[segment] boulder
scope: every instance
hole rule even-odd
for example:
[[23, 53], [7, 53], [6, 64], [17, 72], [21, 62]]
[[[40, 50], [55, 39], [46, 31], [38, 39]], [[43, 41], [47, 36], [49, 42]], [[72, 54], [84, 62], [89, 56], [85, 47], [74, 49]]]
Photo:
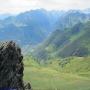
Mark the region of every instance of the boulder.
[[[8, 41], [10, 42], [0, 43], [0, 88], [8, 88], [18, 90], [25, 90], [25, 88], [27, 85], [25, 87], [23, 80], [23, 74], [24, 66], [22, 61], [23, 59], [23, 55], [21, 54], [21, 50], [19, 46], [14, 43], [13, 41]], [[31, 90], [31, 86], [29, 86], [28, 89], [29, 90]], [[29, 85], [31, 84], [27, 84]]]

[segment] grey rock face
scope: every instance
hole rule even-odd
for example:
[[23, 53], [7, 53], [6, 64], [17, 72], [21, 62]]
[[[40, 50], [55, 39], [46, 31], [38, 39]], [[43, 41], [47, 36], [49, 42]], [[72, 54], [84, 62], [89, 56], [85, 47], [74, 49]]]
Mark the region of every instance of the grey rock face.
[[[21, 49], [12, 41], [8, 42], [7, 42], [0, 44], [0, 88], [10, 88], [18, 90], [25, 90], [25, 87], [23, 81], [23, 69], [24, 71], [23, 62], [22, 61], [23, 57], [21, 53]], [[31, 87], [30, 87], [27, 89], [31, 89]]]

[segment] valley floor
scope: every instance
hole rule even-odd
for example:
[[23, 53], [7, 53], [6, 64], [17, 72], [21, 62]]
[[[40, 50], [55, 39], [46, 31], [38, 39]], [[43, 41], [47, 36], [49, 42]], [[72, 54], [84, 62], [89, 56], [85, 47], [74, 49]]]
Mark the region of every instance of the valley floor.
[[33, 90], [90, 90], [90, 77], [81, 76], [76, 74], [68, 73], [62, 73], [58, 71], [51, 68], [45, 67], [40, 67], [36, 68], [38, 67], [25, 66], [24, 75], [24, 80], [30, 82]]

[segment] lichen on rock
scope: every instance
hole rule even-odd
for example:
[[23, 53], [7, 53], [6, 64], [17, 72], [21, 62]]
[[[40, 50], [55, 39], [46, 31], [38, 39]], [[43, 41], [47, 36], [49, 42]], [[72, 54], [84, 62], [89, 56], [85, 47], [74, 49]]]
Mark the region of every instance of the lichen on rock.
[[[22, 59], [23, 61], [23, 55], [21, 54], [21, 50], [19, 46], [14, 43], [13, 41], [8, 41], [10, 42], [0, 43], [0, 88], [9, 88], [19, 90], [25, 90], [26, 85], [25, 87], [24, 85], [23, 78], [23, 73], [24, 67]], [[31, 89], [31, 85], [28, 89], [30, 90]]]

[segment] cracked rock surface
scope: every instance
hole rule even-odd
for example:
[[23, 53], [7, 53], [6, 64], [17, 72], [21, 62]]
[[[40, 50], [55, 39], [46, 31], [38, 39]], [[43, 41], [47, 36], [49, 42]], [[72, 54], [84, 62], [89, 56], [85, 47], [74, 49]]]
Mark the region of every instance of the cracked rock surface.
[[24, 86], [23, 79], [23, 74], [24, 66], [22, 61], [23, 59], [23, 57], [21, 53], [21, 49], [12, 41], [9, 42], [1, 43], [0, 44], [0, 88], [10, 88], [18, 90], [25, 90], [26, 87], [27, 89], [30, 90], [31, 90], [31, 87], [28, 82], [29, 88], [28, 86], [28, 89], [26, 84], [26, 86]]

